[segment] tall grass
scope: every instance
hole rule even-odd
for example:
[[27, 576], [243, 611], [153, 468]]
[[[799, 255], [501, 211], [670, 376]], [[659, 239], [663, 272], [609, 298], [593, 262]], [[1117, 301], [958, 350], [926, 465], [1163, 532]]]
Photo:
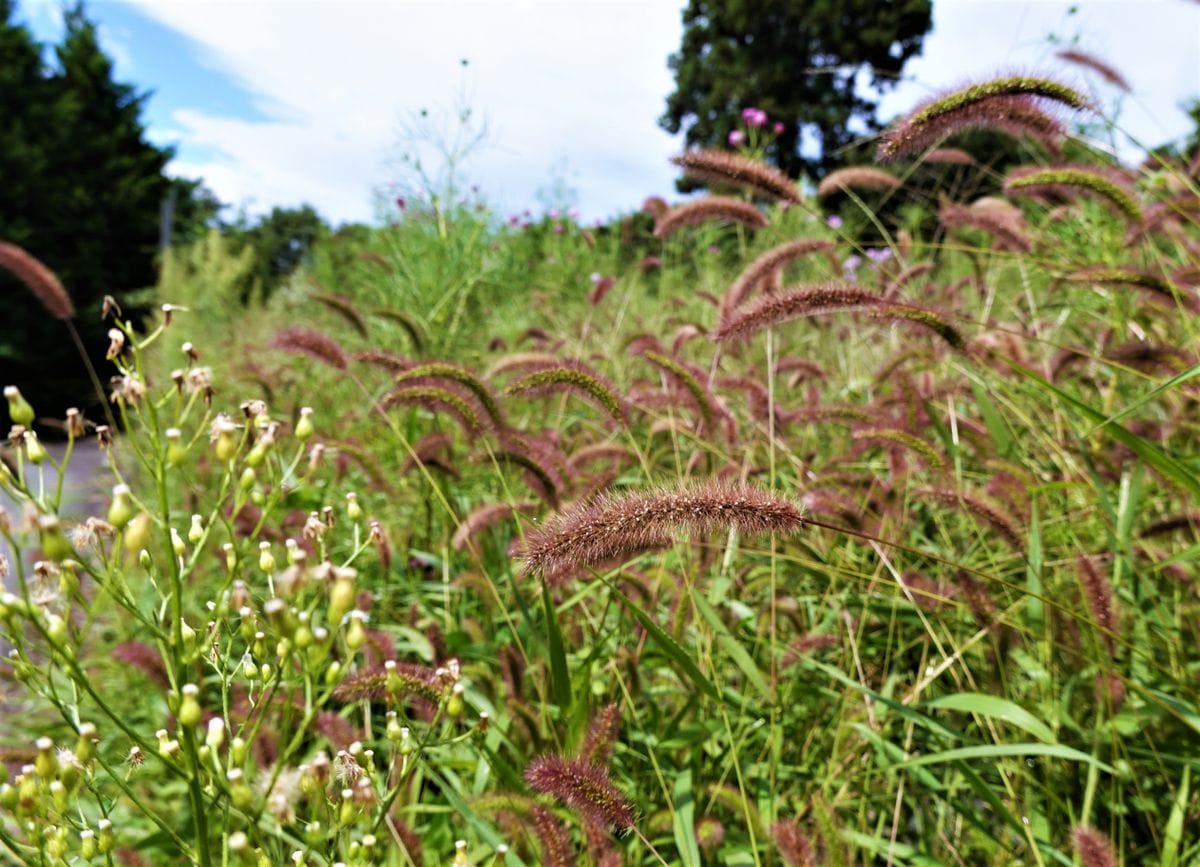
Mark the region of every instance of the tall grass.
[[[7, 725], [0, 737], [9, 778], [0, 788], [0, 850], [20, 863], [379, 864], [1187, 864], [1200, 857], [1193, 775], [1200, 735], [1198, 560], [1196, 185], [1181, 164], [1120, 168], [1062, 133], [1047, 104], [1085, 105], [1076, 92], [1049, 79], [1014, 77], [949, 93], [903, 119], [884, 139], [886, 155], [915, 163], [843, 176], [826, 185], [874, 234], [851, 234], [772, 174], [711, 153], [679, 159], [685, 170], [743, 193], [635, 215], [595, 231], [558, 219], [499, 229], [474, 211], [411, 212], [363, 241], [330, 241], [312, 268], [262, 306], [170, 312], [141, 329], [115, 319], [113, 404], [126, 431], [106, 453], [115, 488], [104, 515], [67, 516], [43, 472], [49, 459], [28, 432], [37, 395], [12, 393], [13, 432], [0, 482], [24, 511], [0, 521], [14, 553], [0, 623], [14, 650], [3, 665]], [[979, 161], [955, 156], [956, 132], [982, 125], [1022, 135], [1042, 159], [1008, 175], [1011, 197], [972, 201], [952, 196], [993, 178]], [[947, 158], [966, 179], [934, 200], [903, 180], [921, 159]], [[932, 218], [894, 222], [861, 198], [880, 189]], [[201, 304], [194, 281], [174, 269], [159, 289], [163, 302]], [[191, 255], [212, 273], [237, 273], [212, 239]]]

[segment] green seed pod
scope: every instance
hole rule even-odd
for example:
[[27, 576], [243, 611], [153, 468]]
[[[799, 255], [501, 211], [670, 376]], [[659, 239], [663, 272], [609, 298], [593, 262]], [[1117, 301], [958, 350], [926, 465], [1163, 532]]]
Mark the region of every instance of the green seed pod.
[[55, 810], [61, 814], [65, 813], [69, 807], [69, 793], [67, 788], [61, 780], [52, 780], [48, 786], [48, 790], [51, 796], [51, 800]]
[[276, 568], [276, 562], [271, 550], [270, 542], [264, 541], [259, 543], [260, 554], [259, 559], [259, 568], [266, 573], [273, 573]]
[[112, 851], [115, 845], [115, 837], [112, 830], [112, 824], [110, 820], [102, 819], [98, 824], [97, 848], [101, 855], [106, 855]]
[[42, 515], [38, 521], [41, 546], [46, 559], [57, 563], [69, 558], [73, 553], [71, 546], [63, 532], [58, 518], [53, 515]]
[[186, 545], [176, 529], [172, 527], [170, 530], [170, 536], [173, 551], [176, 557], [181, 558], [186, 554]]
[[135, 514], [130, 494], [130, 488], [123, 484], [118, 484], [112, 488], [112, 499], [107, 514], [107, 521], [114, 527], [119, 530], [123, 529], [133, 518]]
[[153, 527], [153, 520], [147, 512], [140, 512], [128, 522], [128, 526], [125, 529], [123, 543], [126, 551], [132, 556], [136, 556], [150, 544]]
[[53, 741], [47, 737], [41, 737], [36, 742], [37, 754], [35, 758], [34, 765], [37, 776], [44, 781], [49, 781], [57, 776], [59, 766]]
[[90, 829], [85, 829], [80, 832], [80, 856], [85, 861], [89, 861], [96, 856], [96, 846], [95, 833]]
[[346, 613], [350, 611], [355, 602], [356, 593], [353, 570], [346, 570], [335, 581], [330, 592], [330, 602], [328, 612], [328, 621], [331, 629], [335, 629], [341, 622]]
[[195, 684], [185, 684], [182, 688], [182, 698], [177, 715], [177, 720], [181, 728], [192, 728], [199, 724], [202, 716], [202, 710], [198, 700], [199, 690]]
[[222, 419], [216, 426], [217, 433], [214, 448], [217, 459], [223, 463], [231, 461], [236, 455], [239, 445], [236, 433], [238, 427], [226, 419]]
[[17, 789], [8, 783], [0, 784], [0, 807], [11, 812], [16, 808], [19, 802], [19, 794]]
[[47, 451], [41, 443], [34, 431], [26, 431], [23, 436], [24, 445], [27, 457], [34, 466], [42, 464], [47, 459], [48, 455]]
[[246, 741], [239, 737], [234, 737], [230, 743], [230, 760], [233, 765], [240, 765], [244, 763], [247, 755], [248, 745]]
[[351, 617], [345, 636], [346, 645], [352, 651], [356, 651], [366, 643], [367, 637], [362, 617]]
[[465, 709], [465, 703], [463, 697], [463, 688], [462, 684], [455, 684], [446, 705], [446, 713], [452, 719], [456, 719], [462, 716]]
[[89, 722], [80, 723], [78, 737], [74, 751], [76, 757], [82, 765], [88, 765], [94, 756], [96, 743], [98, 739], [96, 726]]
[[341, 675], [342, 667], [340, 661], [334, 660], [329, 665], [325, 672], [324, 679], [326, 685], [331, 686], [337, 683]]
[[254, 484], [256, 480], [256, 475], [255, 470], [251, 467], [247, 466], [240, 475], [238, 484], [241, 491], [248, 491]]
[[16, 386], [9, 385], [4, 388], [4, 395], [7, 401], [10, 418], [13, 424], [27, 427], [31, 425], [35, 418], [35, 413], [32, 407], [26, 400]]
[[311, 407], [302, 407], [300, 410], [300, 416], [295, 429], [295, 437], [302, 442], [307, 441], [314, 434], [315, 430], [311, 417], [312, 417], [313, 411]]

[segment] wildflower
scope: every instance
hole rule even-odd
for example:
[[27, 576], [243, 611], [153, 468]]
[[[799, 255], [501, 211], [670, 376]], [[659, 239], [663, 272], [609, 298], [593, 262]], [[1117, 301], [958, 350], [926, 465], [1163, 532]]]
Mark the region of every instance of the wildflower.
[[828, 217], [825, 224], [830, 228], [836, 230], [842, 228], [844, 221], [839, 215], [833, 215]]
[[786, 128], [784, 123], [777, 121], [773, 126], [773, 133], [778, 136], [783, 134]]
[[742, 110], [741, 115], [742, 122], [751, 128], [761, 128], [767, 123], [768, 117], [765, 111], [754, 107], [749, 107]]
[[745, 133], [740, 130], [733, 130], [728, 134], [727, 141], [730, 147], [739, 147], [743, 145], [746, 139]]

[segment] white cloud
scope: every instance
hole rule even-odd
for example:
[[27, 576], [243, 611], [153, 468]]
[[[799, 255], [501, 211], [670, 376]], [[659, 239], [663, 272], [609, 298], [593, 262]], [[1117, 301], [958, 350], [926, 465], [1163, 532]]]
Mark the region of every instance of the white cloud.
[[202, 173], [221, 198], [237, 202], [252, 196], [260, 207], [309, 200], [334, 219], [369, 219], [371, 186], [389, 180], [387, 162], [396, 155], [397, 130], [410, 111], [452, 106], [465, 81], [472, 105], [489, 119], [490, 143], [467, 169], [488, 195], [513, 208], [533, 203], [534, 192], [549, 181], [548, 168], [558, 154], [568, 154], [585, 214], [601, 215], [636, 206], [646, 194], [668, 192], [674, 175], [666, 159], [678, 146], [655, 123], [671, 85], [665, 57], [679, 41], [679, 12], [676, 3], [381, 3], [177, 3], [166, 0], [142, 0], [142, 10], [199, 42], [208, 51], [208, 61], [255, 91], [270, 121], [240, 121], [189, 110], [176, 111], [172, 119], [190, 143], [201, 143], [223, 154], [211, 163], [174, 165], [175, 170]]
[[[1184, 98], [1200, 96], [1200, 6], [1181, 0], [1126, 0], [1122, 2], [1061, 2], [1057, 0], [1017, 3], [1000, 0], [940, 0], [934, 3], [934, 30], [925, 41], [923, 55], [906, 65], [904, 82], [881, 103], [881, 118], [904, 112], [929, 94], [1008, 69], [1047, 71], [1084, 84], [1097, 80], [1053, 56], [1066, 45], [1048, 41], [1051, 33], [1066, 41], [1079, 36], [1078, 47], [1118, 69], [1130, 83], [1133, 93], [1120, 99], [1117, 126], [1148, 147], [1187, 135], [1192, 125], [1178, 105]], [[1112, 110], [1117, 92], [1101, 82], [1095, 85], [1095, 96], [1107, 112]], [[1130, 159], [1136, 154], [1125, 135], [1118, 142], [1122, 155]]]
[[[371, 187], [389, 181], [401, 120], [421, 107], [448, 107], [466, 82], [470, 104], [489, 118], [490, 147], [478, 153], [467, 172], [500, 207], [516, 209], [535, 204], [535, 191], [551, 182], [551, 167], [563, 157], [586, 217], [635, 208], [646, 194], [670, 194], [674, 173], [666, 160], [680, 145], [655, 125], [672, 84], [665, 58], [680, 44], [680, 0], [522, 0], [518, 2], [191, 2], [135, 0], [143, 11], [200, 43], [210, 63], [254, 91], [268, 121], [235, 120], [184, 108], [171, 118], [189, 145], [202, 145], [216, 157], [177, 163], [176, 170], [203, 175], [221, 198], [236, 203], [253, 198], [257, 210], [308, 201], [334, 220], [371, 218]], [[1043, 38], [1051, 30], [1069, 37], [1077, 26], [1084, 36], [1081, 45], [1124, 70], [1136, 92], [1122, 104], [1121, 122], [1151, 145], [1189, 130], [1176, 101], [1200, 93], [1200, 8], [1182, 0], [1084, 3], [1077, 18], [1066, 17], [1067, 2], [935, 2], [935, 27], [920, 58], [906, 72], [913, 77], [884, 103], [884, 116], [901, 112], [930, 91], [1009, 67], [1044, 68], [1053, 51]]]

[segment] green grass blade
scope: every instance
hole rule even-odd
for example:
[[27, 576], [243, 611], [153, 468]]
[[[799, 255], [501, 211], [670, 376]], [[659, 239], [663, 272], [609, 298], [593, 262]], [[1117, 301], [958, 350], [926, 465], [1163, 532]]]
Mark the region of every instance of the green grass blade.
[[566, 658], [563, 640], [554, 605], [550, 595], [548, 586], [543, 581], [543, 606], [546, 619], [547, 641], [551, 670], [552, 692], [556, 702], [565, 712], [571, 707], [572, 696], [569, 669]]
[[1115, 422], [1109, 421], [1103, 414], [1072, 395], [1054, 385], [1035, 372], [1007, 359], [1002, 359], [1007, 366], [1077, 410], [1097, 426], [1094, 430], [1103, 430], [1132, 451], [1141, 459], [1154, 468], [1166, 478], [1174, 482], [1194, 496], [1200, 499], [1200, 479], [1181, 461], [1165, 453], [1161, 449]]
[[995, 744], [962, 747], [920, 756], [898, 764], [898, 768], [913, 767], [972, 759], [991, 759], [1009, 757], [1023, 757], [1040, 756], [1078, 762], [1093, 765], [1103, 772], [1111, 774], [1115, 773], [1113, 768], [1090, 755], [1079, 750], [1059, 744], [1027, 743]]
[[698, 867], [702, 864], [695, 832], [694, 802], [692, 773], [689, 768], [677, 777], [672, 794], [674, 810], [673, 832], [679, 854], [685, 867]]
[[652, 639], [660, 648], [702, 692], [714, 699], [719, 699], [719, 695], [714, 687], [704, 676], [697, 665], [678, 643], [673, 640], [653, 619], [619, 589], [610, 584], [615, 600], [638, 620], [647, 631]]
[[960, 693], [952, 695], [944, 696], [923, 703], [925, 708], [961, 711], [999, 720], [1022, 730], [1046, 744], [1054, 743], [1056, 739], [1051, 729], [1044, 723], [1028, 711], [1011, 701], [995, 696], [978, 693]]
[[1183, 833], [1183, 824], [1189, 798], [1190, 786], [1190, 768], [1185, 767], [1176, 797], [1164, 832], [1163, 853], [1160, 867], [1176, 867], [1179, 863], [1179, 851]]
[[1122, 410], [1099, 423], [1084, 436], [1090, 436], [1107, 425], [1121, 420], [1134, 412], [1161, 394], [1183, 383], [1200, 375], [1200, 363], [1174, 376], [1170, 379], [1162, 383]]
[[770, 687], [766, 677], [743, 646], [728, 629], [715, 611], [703, 597], [693, 591], [691, 595], [693, 603], [703, 619], [713, 630], [720, 647], [733, 661], [737, 667], [747, 679], [760, 693], [764, 699], [770, 700]]

